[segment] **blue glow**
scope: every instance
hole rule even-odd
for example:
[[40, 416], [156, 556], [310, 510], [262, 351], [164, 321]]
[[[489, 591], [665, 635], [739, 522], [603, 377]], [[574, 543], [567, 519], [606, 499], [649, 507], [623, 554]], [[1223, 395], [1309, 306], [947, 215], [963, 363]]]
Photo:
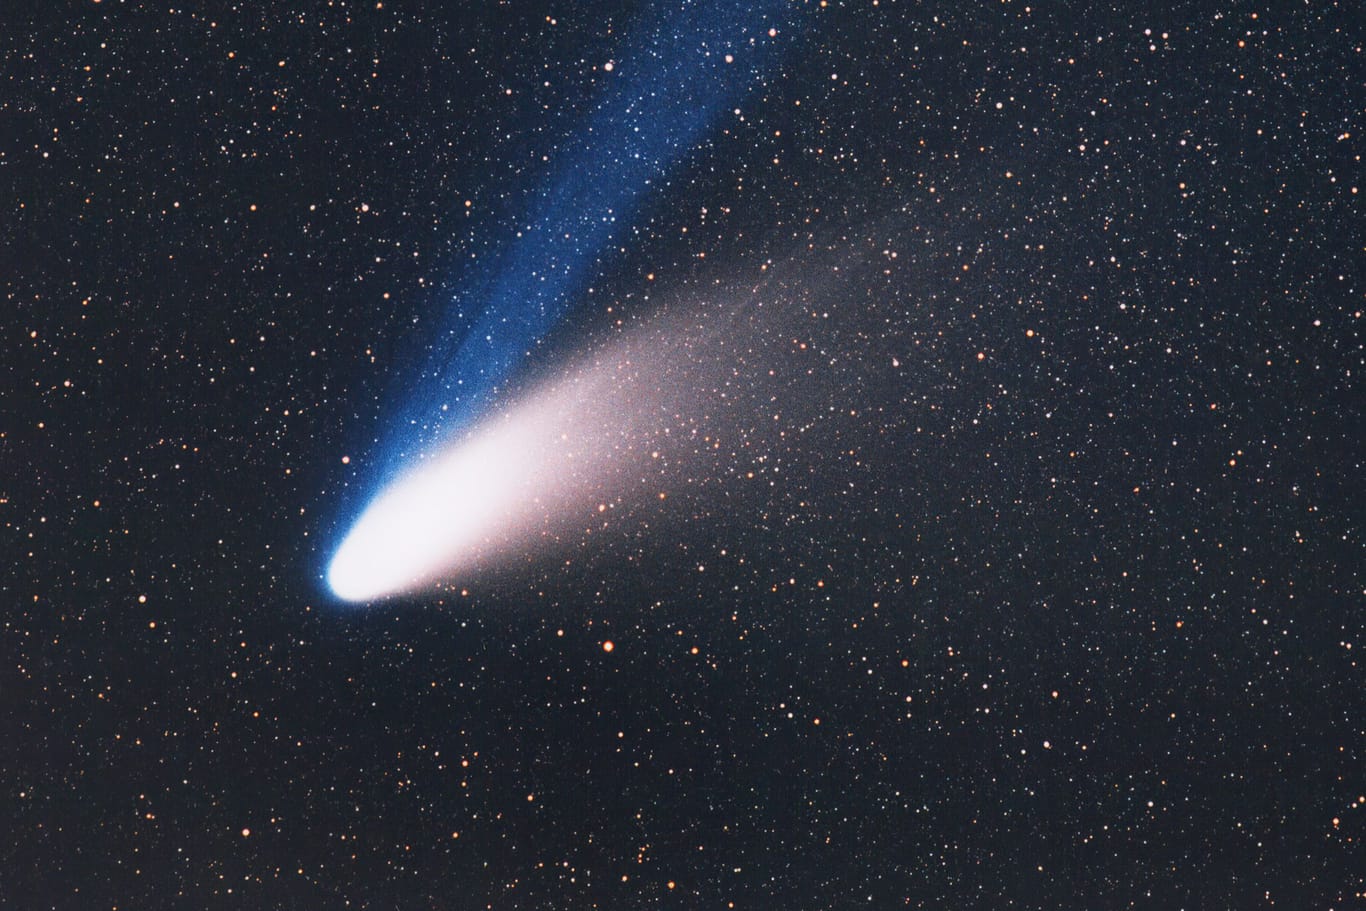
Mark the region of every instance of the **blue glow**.
[[799, 5], [786, 0], [686, 0], [651, 7], [641, 33], [625, 45], [628, 53], [603, 73], [604, 92], [579, 131], [551, 157], [532, 211], [521, 222], [506, 247], [459, 279], [464, 291], [452, 301], [447, 322], [437, 334], [426, 366], [388, 450], [395, 460], [430, 457], [439, 445], [477, 418], [526, 357], [598, 275], [616, 243], [650, 196], [657, 195], [670, 170], [696, 147], [721, 113], [731, 111], [762, 79], [798, 31]]

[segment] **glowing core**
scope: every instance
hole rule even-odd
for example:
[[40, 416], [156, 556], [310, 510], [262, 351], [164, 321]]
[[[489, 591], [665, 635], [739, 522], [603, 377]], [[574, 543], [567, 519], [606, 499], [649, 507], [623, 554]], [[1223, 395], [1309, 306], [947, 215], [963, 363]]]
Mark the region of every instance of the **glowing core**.
[[449, 566], [452, 557], [478, 547], [512, 509], [524, 480], [522, 462], [511, 442], [492, 435], [456, 450], [399, 480], [369, 506], [338, 549], [328, 569], [327, 580], [332, 591], [343, 600], [362, 601], [413, 588]]
[[343, 601], [362, 602], [413, 590], [470, 569], [492, 557], [528, 550], [535, 541], [584, 516], [604, 474], [612, 469], [617, 450], [611, 443], [626, 426], [609, 427], [603, 409], [621, 405], [606, 390], [610, 376], [588, 371], [546, 388], [475, 428], [472, 433], [386, 487], [361, 515], [334, 554], [326, 573], [328, 586]]

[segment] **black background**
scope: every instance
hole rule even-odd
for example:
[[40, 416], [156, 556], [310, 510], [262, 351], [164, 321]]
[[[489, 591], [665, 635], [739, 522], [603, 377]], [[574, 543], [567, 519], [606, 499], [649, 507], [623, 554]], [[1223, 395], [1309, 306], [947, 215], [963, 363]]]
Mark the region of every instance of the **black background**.
[[[594, 268], [594, 289], [555, 338], [563, 351], [723, 283], [764, 286], [765, 300], [826, 313], [789, 353], [791, 372], [765, 452], [718, 453], [709, 474], [675, 479], [680, 505], [641, 528], [590, 535], [439, 592], [355, 610], [331, 602], [319, 575], [386, 444], [385, 415], [410, 392], [435, 320], [473, 254], [498, 249], [544, 187], [541, 157], [568, 145], [605, 92], [638, 20], [670, 11], [605, 4], [262, 3], [214, 14], [108, 1], [0, 10], [0, 554], [0, 901], [13, 908], [895, 908], [1346, 907], [1361, 899], [1364, 814], [1361, 525], [1361, 19], [1352, 5], [1183, 4], [1162, 15], [1102, 4], [836, 2], [799, 8], [805, 35], [735, 116], [725, 114]], [[774, 417], [728, 413], [720, 423], [744, 430]]]

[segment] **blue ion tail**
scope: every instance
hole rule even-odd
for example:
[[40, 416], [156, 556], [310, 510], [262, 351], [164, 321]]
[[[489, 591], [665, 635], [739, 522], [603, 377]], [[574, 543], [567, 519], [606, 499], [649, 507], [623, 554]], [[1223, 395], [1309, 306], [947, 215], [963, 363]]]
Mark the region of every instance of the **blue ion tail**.
[[[506, 247], [461, 284], [471, 290], [452, 303], [450, 324], [442, 326], [418, 386], [423, 390], [404, 413], [392, 449], [420, 457], [477, 418], [542, 337], [559, 322], [611, 255], [616, 241], [653, 197], [660, 195], [672, 169], [693, 151], [722, 115], [731, 116], [802, 32], [802, 6], [785, 0], [752, 0], [748, 2], [696, 0], [681, 4], [652, 4], [623, 60], [603, 63], [603, 90], [596, 106], [548, 166], [536, 202]], [[456, 314], [479, 313], [472, 323]]]

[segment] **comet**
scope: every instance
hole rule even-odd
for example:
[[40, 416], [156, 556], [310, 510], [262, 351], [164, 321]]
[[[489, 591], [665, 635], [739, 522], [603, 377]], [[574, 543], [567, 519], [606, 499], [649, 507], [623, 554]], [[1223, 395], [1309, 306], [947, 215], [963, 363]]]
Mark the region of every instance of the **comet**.
[[510, 238], [488, 237], [493, 254], [475, 257], [427, 347], [426, 363], [415, 383], [405, 377], [406, 400], [391, 407], [395, 421], [378, 473], [385, 483], [345, 534], [325, 570], [326, 585], [342, 601], [363, 602], [419, 589], [542, 542], [581, 532], [592, 515], [636, 491], [652, 474], [645, 452], [660, 452], [648, 442], [670, 434], [668, 412], [659, 410], [678, 390], [638, 379], [638, 363], [665, 364], [664, 373], [687, 372], [686, 359], [626, 343], [511, 401], [507, 392], [530, 355], [616, 257], [629, 252], [622, 239], [642, 213], [663, 203], [673, 170], [701, 147], [721, 116], [739, 116], [739, 106], [801, 34], [809, 15], [789, 0], [685, 0], [676, 4], [650, 4], [619, 57], [592, 65], [600, 93], [572, 134], [548, 150], [529, 207], [516, 218]]

